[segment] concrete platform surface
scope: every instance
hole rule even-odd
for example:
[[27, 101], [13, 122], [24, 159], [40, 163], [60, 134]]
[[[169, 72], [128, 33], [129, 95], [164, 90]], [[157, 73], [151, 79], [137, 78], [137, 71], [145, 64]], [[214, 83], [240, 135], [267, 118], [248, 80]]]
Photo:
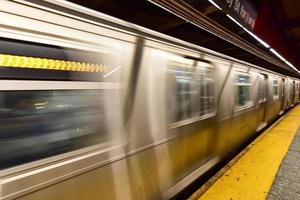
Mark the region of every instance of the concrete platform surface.
[[291, 145], [281, 165], [274, 182], [268, 195], [268, 200], [300, 200], [300, 129], [299, 127], [296, 135], [293, 140]]

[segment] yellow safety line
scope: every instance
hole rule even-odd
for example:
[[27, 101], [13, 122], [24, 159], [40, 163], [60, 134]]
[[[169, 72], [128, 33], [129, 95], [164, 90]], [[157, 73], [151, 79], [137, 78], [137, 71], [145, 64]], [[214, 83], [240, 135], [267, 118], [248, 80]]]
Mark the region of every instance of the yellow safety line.
[[216, 181], [199, 199], [202, 200], [262, 200], [266, 198], [281, 163], [296, 133], [300, 120], [300, 106], [297, 106], [283, 117], [283, 119], [277, 124], [269, 129], [253, 142], [247, 152]]

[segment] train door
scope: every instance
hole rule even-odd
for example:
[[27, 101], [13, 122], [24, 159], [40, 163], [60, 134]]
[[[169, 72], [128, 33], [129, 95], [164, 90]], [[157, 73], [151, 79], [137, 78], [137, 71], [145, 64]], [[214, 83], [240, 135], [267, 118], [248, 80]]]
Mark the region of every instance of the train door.
[[[178, 182], [178, 184], [185, 184], [189, 181], [184, 177], [186, 177], [195, 170], [200, 169], [207, 160], [213, 158], [214, 145], [210, 145], [213, 141], [213, 137], [216, 132], [216, 117], [215, 94], [215, 85], [214, 68], [209, 61], [199, 59], [192, 57], [174, 57], [168, 58], [166, 65], [167, 94], [166, 96], [168, 117], [168, 134], [173, 138], [168, 144], [173, 170], [173, 176], [174, 182]], [[179, 135], [175, 137], [174, 135]]]

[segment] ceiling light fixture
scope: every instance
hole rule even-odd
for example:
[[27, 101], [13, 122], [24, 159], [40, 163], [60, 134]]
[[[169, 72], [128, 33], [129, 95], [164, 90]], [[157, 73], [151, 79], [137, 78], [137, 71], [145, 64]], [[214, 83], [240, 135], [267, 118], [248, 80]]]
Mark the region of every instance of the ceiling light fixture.
[[217, 8], [220, 10], [222, 10], [214, 1], [210, 0], [207, 0]]
[[265, 42], [250, 31], [243, 26], [232, 17], [230, 15], [226, 14], [227, 17], [229, 18], [239, 26], [245, 31], [249, 34], [264, 46], [264, 47], [269, 48], [271, 47]]
[[271, 48], [270, 47], [270, 51], [283, 61], [286, 62], [286, 59], [280, 55], [277, 51]]

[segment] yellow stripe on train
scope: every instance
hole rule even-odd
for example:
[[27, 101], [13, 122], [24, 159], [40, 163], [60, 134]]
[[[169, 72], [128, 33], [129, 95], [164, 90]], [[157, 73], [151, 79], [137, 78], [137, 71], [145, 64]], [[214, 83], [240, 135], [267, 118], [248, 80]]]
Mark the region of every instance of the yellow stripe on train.
[[0, 67], [5, 67], [26, 68], [37, 69], [58, 70], [70, 71], [83, 72], [107, 72], [109, 68], [109, 66], [101, 64], [87, 63], [78, 62], [61, 60], [43, 58], [33, 57], [23, 56], [4, 54], [0, 54]]

